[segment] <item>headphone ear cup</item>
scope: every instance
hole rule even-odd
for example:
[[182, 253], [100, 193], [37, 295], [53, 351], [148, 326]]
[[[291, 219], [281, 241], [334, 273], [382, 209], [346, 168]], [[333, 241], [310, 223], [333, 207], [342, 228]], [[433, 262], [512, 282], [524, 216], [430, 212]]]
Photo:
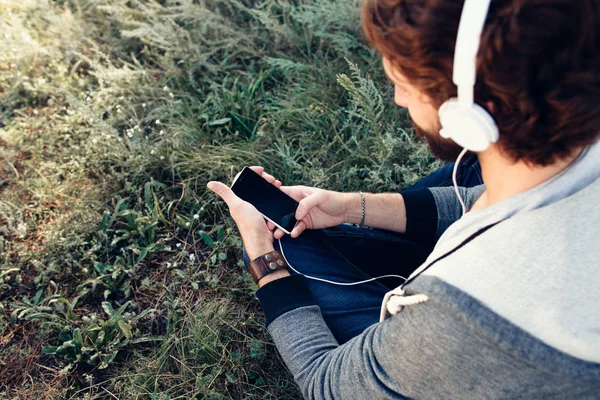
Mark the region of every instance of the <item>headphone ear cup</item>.
[[440, 133], [441, 136], [446, 139], [451, 139], [451, 133], [450, 129], [441, 128], [439, 133]]
[[493, 143], [497, 142], [499, 135], [498, 129], [492, 117], [487, 111], [477, 104], [470, 106], [465, 106], [459, 103], [458, 99], [454, 98], [445, 102], [440, 108], [438, 113], [442, 127], [440, 134], [442, 137], [451, 139], [460, 146], [470, 151], [477, 152], [484, 151]]

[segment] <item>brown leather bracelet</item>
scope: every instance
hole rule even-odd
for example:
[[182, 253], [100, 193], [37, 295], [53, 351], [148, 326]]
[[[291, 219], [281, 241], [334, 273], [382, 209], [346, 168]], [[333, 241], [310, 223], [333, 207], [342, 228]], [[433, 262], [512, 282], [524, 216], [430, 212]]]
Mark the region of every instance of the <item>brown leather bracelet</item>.
[[279, 251], [276, 250], [262, 255], [251, 262], [248, 268], [254, 279], [256, 284], [260, 279], [269, 274], [278, 270], [290, 268], [283, 256]]

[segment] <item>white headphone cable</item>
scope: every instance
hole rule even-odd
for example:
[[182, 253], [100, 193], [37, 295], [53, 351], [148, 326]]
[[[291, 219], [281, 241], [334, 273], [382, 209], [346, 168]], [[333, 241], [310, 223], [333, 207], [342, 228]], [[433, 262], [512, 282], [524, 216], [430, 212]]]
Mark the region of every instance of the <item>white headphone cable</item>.
[[455, 192], [460, 203], [462, 208], [462, 215], [464, 216], [466, 213], [466, 206], [458, 188], [457, 179], [457, 170], [460, 162], [462, 158], [467, 152], [467, 148], [464, 148], [457, 158], [457, 159], [454, 165], [452, 176], [454, 187]]
[[281, 243], [281, 239], [278, 239], [279, 247], [282, 255], [285, 260], [291, 269], [298, 274], [310, 279], [341, 286], [348, 286], [357, 285], [374, 281], [378, 279], [391, 277], [400, 278], [405, 281], [408, 279], [399, 275], [388, 275], [380, 276], [361, 281], [355, 282], [336, 282], [321, 278], [309, 276], [302, 273], [296, 270], [290, 263], [286, 257]]
[[[306, 277], [307, 278], [332, 284], [343, 286], [351, 286], [370, 282], [384, 278], [400, 278], [405, 281], [408, 279], [402, 276], [390, 274], [371, 278], [366, 280], [355, 282], [336, 282], [321, 278], [309, 276], [302, 273], [295, 269], [290, 263], [285, 254], [281, 243], [281, 239], [278, 239], [279, 246], [283, 257], [291, 269], [298, 274]], [[457, 170], [460, 162], [465, 154], [467, 153], [468, 149], [464, 148], [458, 156], [454, 166], [452, 176], [455, 192], [462, 208], [463, 215], [466, 214], [466, 206], [458, 188], [457, 179]]]

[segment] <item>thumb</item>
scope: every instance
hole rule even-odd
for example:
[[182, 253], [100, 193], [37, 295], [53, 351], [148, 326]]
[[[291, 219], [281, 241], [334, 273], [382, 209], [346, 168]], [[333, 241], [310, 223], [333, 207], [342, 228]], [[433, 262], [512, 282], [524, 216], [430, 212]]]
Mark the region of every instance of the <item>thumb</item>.
[[296, 212], [295, 219], [299, 220], [303, 219], [314, 207], [320, 205], [325, 199], [325, 197], [321, 191], [316, 191], [306, 197], [300, 201]]
[[218, 195], [230, 206], [231, 206], [233, 202], [237, 200], [238, 198], [228, 186], [220, 182], [216, 181], [212, 181], [207, 184], [207, 188], [209, 189]]

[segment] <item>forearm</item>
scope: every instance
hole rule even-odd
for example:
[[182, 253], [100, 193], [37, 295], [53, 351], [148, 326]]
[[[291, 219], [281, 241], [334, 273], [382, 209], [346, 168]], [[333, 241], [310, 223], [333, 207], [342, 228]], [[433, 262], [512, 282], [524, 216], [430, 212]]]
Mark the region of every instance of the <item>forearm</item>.
[[257, 282], [257, 286], [260, 288], [272, 281], [290, 276], [290, 272], [286, 269], [282, 269], [274, 272], [265, 276]]
[[410, 392], [410, 380], [403, 379], [404, 375], [416, 375], [407, 369], [412, 368], [418, 373], [424, 370], [410, 364], [416, 357], [403, 357], [403, 351], [407, 348], [406, 344], [411, 343], [410, 347], [414, 348], [414, 336], [404, 337], [404, 327], [397, 323], [393, 324], [389, 321], [372, 325], [356, 337], [339, 346], [322, 316], [319, 306], [306, 306], [294, 309], [280, 316], [269, 325], [268, 329], [284, 361], [300, 388], [305, 399], [310, 400], [377, 399], [406, 399]]
[[[403, 197], [400, 193], [383, 193], [379, 194], [365, 193], [365, 220], [363, 224], [368, 227], [377, 228], [402, 233], [406, 233], [406, 210]], [[346, 222], [356, 224], [360, 223], [362, 216], [362, 201], [359, 193], [347, 193], [348, 198], [347, 203], [347, 209]]]

